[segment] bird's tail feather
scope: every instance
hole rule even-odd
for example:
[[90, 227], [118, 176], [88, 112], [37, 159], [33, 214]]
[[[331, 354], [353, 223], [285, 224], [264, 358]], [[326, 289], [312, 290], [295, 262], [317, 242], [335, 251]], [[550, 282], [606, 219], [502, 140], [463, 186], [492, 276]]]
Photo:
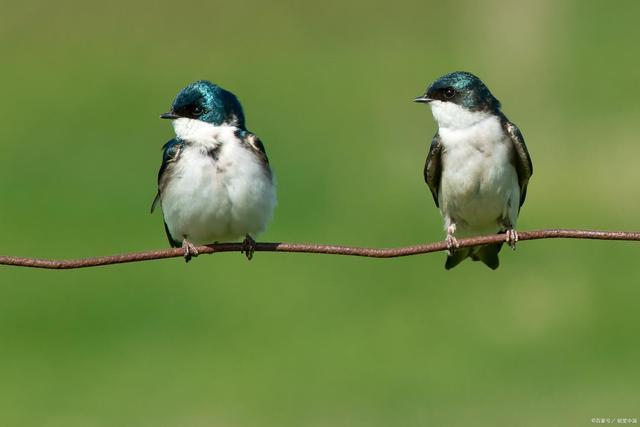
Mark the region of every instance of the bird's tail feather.
[[482, 261], [486, 265], [493, 270], [497, 269], [499, 265], [499, 261], [498, 254], [500, 251], [503, 243], [496, 243], [498, 244], [485, 245], [478, 248], [470, 257], [475, 261]]
[[466, 248], [458, 249], [452, 254], [448, 255], [446, 260], [445, 267], [446, 270], [450, 270], [456, 266], [470, 255], [470, 249]]
[[498, 243], [496, 244], [485, 245], [478, 247], [457, 249], [452, 255], [448, 255], [445, 265], [445, 269], [449, 270], [453, 268], [468, 257], [469, 257], [474, 261], [480, 261], [493, 270], [497, 269], [499, 265], [499, 261], [498, 254], [502, 248], [502, 243]]

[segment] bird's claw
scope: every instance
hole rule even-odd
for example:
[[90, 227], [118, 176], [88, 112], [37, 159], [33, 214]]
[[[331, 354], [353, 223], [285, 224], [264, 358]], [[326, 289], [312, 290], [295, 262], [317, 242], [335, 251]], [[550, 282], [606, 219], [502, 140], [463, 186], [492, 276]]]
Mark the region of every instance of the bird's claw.
[[515, 251], [516, 249], [516, 244], [518, 240], [518, 234], [516, 230], [512, 229], [508, 229], [505, 233], [506, 237], [506, 241], [509, 246]]
[[452, 256], [459, 247], [459, 244], [457, 240], [452, 234], [448, 234], [446, 238], [447, 250], [449, 256]]
[[182, 244], [182, 248], [184, 253], [185, 262], [189, 262], [190, 261], [192, 257], [197, 257], [199, 253], [195, 246], [190, 242], [186, 239], [184, 239]]
[[247, 260], [251, 260], [255, 251], [256, 246], [256, 242], [255, 241], [251, 236], [247, 234], [243, 242], [242, 243], [242, 248], [241, 253], [244, 253], [247, 258]]

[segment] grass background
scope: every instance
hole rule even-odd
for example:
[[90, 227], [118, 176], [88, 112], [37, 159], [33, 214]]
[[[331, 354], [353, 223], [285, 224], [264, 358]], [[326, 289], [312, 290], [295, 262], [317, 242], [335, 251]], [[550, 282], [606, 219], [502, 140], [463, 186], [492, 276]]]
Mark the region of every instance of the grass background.
[[[638, 229], [638, 171], [640, 2], [431, 2], [402, 0], [383, 5], [362, 1], [309, 3], [289, 1], [85, 2], [4, 2], [0, 16], [0, 118], [3, 130], [0, 175], [0, 254], [68, 258], [166, 247], [161, 215], [149, 216], [162, 144], [173, 136], [169, 124], [159, 119], [181, 86], [206, 77], [239, 95], [250, 127], [264, 141], [279, 182], [279, 204], [273, 224], [260, 240], [379, 246], [399, 246], [443, 239], [441, 220], [422, 177], [422, 166], [435, 125], [427, 108], [410, 102], [436, 77], [459, 68], [474, 72], [485, 81], [524, 134], [536, 168], [518, 226], [521, 230], [551, 227]], [[250, 264], [239, 253], [204, 256], [187, 265], [178, 259], [64, 272], [0, 268], [0, 424], [6, 426], [259, 426], [590, 425], [593, 417], [640, 417], [639, 251], [633, 243], [557, 241], [523, 242], [516, 253], [504, 249], [500, 269], [493, 272], [471, 261], [445, 273], [443, 253], [392, 260], [258, 253]]]

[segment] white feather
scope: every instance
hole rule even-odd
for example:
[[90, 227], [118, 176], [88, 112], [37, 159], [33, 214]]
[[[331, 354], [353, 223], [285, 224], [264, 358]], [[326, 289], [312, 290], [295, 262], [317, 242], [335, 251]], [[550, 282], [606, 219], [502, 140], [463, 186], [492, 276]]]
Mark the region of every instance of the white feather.
[[445, 221], [445, 230], [454, 223], [457, 236], [461, 237], [479, 234], [495, 233], [506, 227], [503, 218], [510, 223], [511, 227], [515, 228], [519, 209], [520, 193], [517, 171], [511, 162], [513, 146], [512, 142], [504, 132], [498, 117], [488, 113], [471, 111], [450, 102], [433, 101], [431, 104], [432, 112], [439, 126], [439, 135], [444, 148], [442, 156], [442, 171], [439, 195], [439, 206]]
[[[171, 235], [179, 242], [185, 238], [195, 245], [237, 240], [249, 234], [253, 237], [264, 230], [272, 217], [276, 202], [275, 186], [269, 172], [254, 153], [242, 144], [235, 134], [236, 127], [230, 126], [215, 126], [201, 121], [182, 118], [173, 121], [176, 134], [180, 139], [192, 142], [182, 148], [172, 177], [161, 195], [161, 202], [164, 218]], [[206, 152], [218, 148], [217, 161]]]

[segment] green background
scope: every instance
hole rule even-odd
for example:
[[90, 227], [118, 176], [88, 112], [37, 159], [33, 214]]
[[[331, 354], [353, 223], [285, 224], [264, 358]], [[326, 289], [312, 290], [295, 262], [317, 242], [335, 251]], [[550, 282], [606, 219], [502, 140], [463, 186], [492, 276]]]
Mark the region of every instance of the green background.
[[[167, 247], [160, 214], [149, 215], [162, 144], [173, 136], [168, 122], [159, 120], [181, 86], [206, 77], [239, 95], [251, 130], [263, 139], [278, 179], [279, 203], [273, 223], [260, 240], [388, 247], [442, 240], [442, 220], [422, 179], [422, 166], [435, 125], [428, 109], [410, 101], [438, 76], [461, 68], [479, 75], [503, 104], [504, 110], [525, 136], [536, 168], [519, 221], [520, 231], [552, 227], [638, 230], [640, 95], [640, 2], [451, 2], [399, 1], [376, 4], [364, 1], [278, 2], [72, 2], [53, 2], [3, 2], [0, 17], [0, 150], [0, 254], [60, 258], [94, 256]], [[520, 243], [517, 252], [504, 249], [497, 272], [469, 261], [446, 273], [443, 253], [384, 260], [297, 254], [257, 253], [252, 263], [236, 252], [201, 257], [187, 265], [178, 259], [61, 272], [0, 267], [0, 426], [345, 426], [590, 425], [593, 417], [640, 417], [639, 248], [635, 243], [549, 240]]]

